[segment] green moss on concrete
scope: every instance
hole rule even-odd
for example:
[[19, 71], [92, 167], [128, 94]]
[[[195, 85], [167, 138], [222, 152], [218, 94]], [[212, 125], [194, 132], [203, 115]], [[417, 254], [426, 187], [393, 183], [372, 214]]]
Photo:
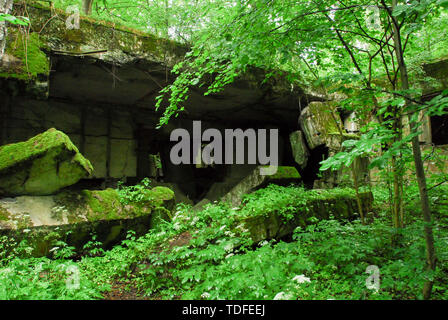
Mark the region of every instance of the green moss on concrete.
[[28, 140], [28, 141], [5, 145], [0, 147], [0, 174], [18, 163], [29, 161], [37, 158], [52, 149], [60, 148], [62, 145], [66, 149], [73, 152], [75, 155], [74, 161], [78, 163], [85, 169], [90, 172], [92, 172], [93, 168], [88, 160], [81, 156], [77, 148], [71, 141], [68, 136], [62, 132], [52, 128], [43, 133], [36, 136]]
[[174, 202], [174, 192], [168, 188], [164, 187], [156, 187], [150, 190], [145, 190], [144, 200], [136, 202], [128, 202], [125, 204], [122, 203], [119, 192], [115, 189], [109, 189], [97, 191], [84, 190], [82, 193], [87, 206], [87, 220], [91, 221], [107, 220], [126, 219], [138, 217], [156, 213], [161, 216], [166, 216], [170, 217]]
[[333, 115], [331, 114], [335, 112], [336, 105], [332, 102], [316, 102], [309, 105], [310, 111], [313, 117], [313, 120], [319, 124], [319, 128], [324, 131], [320, 134], [327, 135], [333, 133], [339, 133], [339, 129], [338, 124], [335, 119]]
[[6, 48], [5, 53], [14, 57], [20, 60], [20, 65], [13, 67], [15, 68], [4, 70], [0, 70], [0, 77], [21, 79], [24, 80], [35, 79], [40, 75], [44, 75], [48, 76], [49, 72], [49, 60], [45, 53], [41, 49], [43, 45], [37, 33], [32, 33], [28, 35], [25, 35], [18, 31], [10, 28], [11, 30], [8, 35], [9, 39], [8, 44]]
[[[122, 25], [108, 21], [98, 20], [91, 17], [80, 16], [80, 28], [69, 30], [65, 27], [65, 22], [69, 15], [65, 11], [56, 8], [50, 9], [50, 7], [34, 1], [27, 2], [27, 10], [31, 18], [32, 26], [34, 30], [42, 30], [41, 36], [45, 45], [49, 48], [65, 51], [72, 53], [81, 53], [86, 51], [99, 50], [107, 50], [105, 55], [115, 60], [125, 59], [124, 55], [129, 54], [133, 57], [138, 56], [146, 57], [159, 60], [160, 62], [165, 61], [172, 64], [172, 65], [183, 57], [188, 50], [185, 46], [170, 40], [157, 38], [153, 35]], [[58, 14], [58, 19], [49, 20], [54, 14]], [[16, 4], [15, 9], [20, 10], [20, 4]]]
[[82, 193], [86, 202], [89, 211], [87, 215], [87, 219], [92, 222], [92, 221], [105, 220], [111, 220], [129, 218], [128, 213], [124, 209], [120, 201], [118, 192], [114, 189], [105, 189], [107, 190], [96, 191], [84, 190]]
[[[354, 189], [348, 188], [320, 189], [306, 190], [302, 187], [286, 187], [274, 185], [270, 185], [266, 188], [258, 190], [245, 197], [244, 205], [240, 212], [242, 216], [252, 217], [259, 215], [280, 214], [290, 219], [298, 215], [312, 213], [312, 215], [322, 215], [328, 218], [332, 213], [334, 216], [347, 217], [352, 213], [357, 211], [356, 202], [356, 195]], [[353, 212], [348, 211], [345, 202], [350, 202], [354, 210]], [[369, 200], [365, 205], [371, 205], [373, 201]], [[341, 202], [345, 205], [340, 206]]]
[[76, 147], [64, 133], [55, 129], [49, 129], [49, 130], [30, 139], [28, 141], [11, 144], [0, 147], [0, 194], [9, 195], [47, 195], [53, 193], [61, 188], [68, 186], [77, 182], [80, 178], [89, 176], [93, 172], [93, 168], [89, 161], [82, 156]]
[[[103, 50], [106, 51], [100, 55], [93, 55], [105, 61], [116, 63], [125, 63], [137, 59], [147, 59], [153, 62], [162, 62], [171, 66], [182, 59], [189, 49], [185, 46], [170, 40], [158, 38], [153, 35], [122, 25], [117, 24], [113, 22], [94, 19], [90, 17], [81, 16], [79, 29], [68, 30], [65, 24], [69, 14], [60, 9], [52, 8], [46, 4], [36, 1], [26, 1], [26, 9], [31, 21], [31, 30], [39, 30], [39, 33], [31, 31], [30, 36], [25, 36], [15, 27], [9, 28], [8, 40], [6, 54], [16, 58], [19, 62], [0, 70], [0, 78], [13, 78], [23, 80], [37, 80], [42, 75], [49, 75], [49, 60], [45, 53], [54, 50], [70, 55], [77, 55], [92, 51]], [[23, 14], [25, 3], [21, 2], [15, 4], [13, 14]]]
[[[143, 190], [148, 193], [145, 201], [131, 202], [124, 204], [120, 201], [120, 194], [116, 189], [71, 191], [64, 191], [52, 197], [55, 205], [60, 212], [60, 224], [35, 226], [31, 223], [29, 215], [24, 214], [14, 221], [16, 225], [11, 224], [8, 213], [0, 208], [0, 234], [16, 239], [17, 243], [25, 238], [34, 250], [33, 254], [37, 256], [48, 255], [51, 248], [56, 245], [56, 240], [61, 240], [81, 251], [84, 244], [91, 239], [92, 232], [97, 236], [97, 240], [101, 242], [104, 248], [109, 248], [113, 245], [126, 238], [127, 231], [134, 230], [139, 236], [147, 233], [152, 228], [156, 228], [162, 221], [171, 219], [171, 211], [174, 205], [174, 193], [169, 188], [163, 187], [156, 188]], [[23, 229], [29, 229], [25, 233]]]
[[151, 189], [151, 193], [152, 197], [156, 200], [173, 200], [174, 198], [174, 192], [170, 189], [166, 187], [162, 186], [158, 186]]
[[273, 175], [269, 176], [270, 181], [271, 180], [284, 179], [301, 179], [301, 177], [299, 173], [295, 167], [285, 166], [280, 166], [277, 168], [277, 172]]

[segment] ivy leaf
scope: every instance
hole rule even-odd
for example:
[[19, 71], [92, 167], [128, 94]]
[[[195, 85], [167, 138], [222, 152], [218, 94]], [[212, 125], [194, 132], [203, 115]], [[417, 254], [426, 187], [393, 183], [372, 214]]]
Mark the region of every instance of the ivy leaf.
[[401, 15], [407, 11], [409, 11], [409, 7], [406, 5], [397, 5], [394, 10], [392, 14], [392, 15], [396, 17]]

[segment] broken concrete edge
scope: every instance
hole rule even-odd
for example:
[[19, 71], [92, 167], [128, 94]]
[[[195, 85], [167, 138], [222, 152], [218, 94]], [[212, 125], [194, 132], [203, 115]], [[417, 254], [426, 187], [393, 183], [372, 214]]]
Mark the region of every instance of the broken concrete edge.
[[133, 230], [137, 236], [142, 236], [164, 221], [170, 221], [175, 204], [174, 192], [166, 187], [159, 186], [147, 190], [146, 200], [139, 202], [123, 202], [122, 197], [116, 189], [96, 190], [84, 190], [80, 192], [66, 191], [54, 196], [54, 205], [51, 212], [45, 212], [58, 222], [51, 225], [40, 225], [34, 226], [31, 215], [24, 212], [20, 214], [8, 212], [7, 208], [0, 204], [0, 234], [16, 240], [16, 244], [26, 239], [27, 244], [33, 249], [33, 256], [46, 256], [57, 241], [64, 241], [67, 245], [72, 246], [78, 251], [82, 250], [84, 244], [92, 239], [92, 235], [96, 236], [98, 241], [102, 243], [103, 248], [109, 248], [125, 239], [128, 231]]
[[306, 144], [304, 135], [302, 131], [298, 130], [293, 132], [289, 134], [289, 140], [291, 147], [293, 157], [295, 161], [299, 166], [299, 167], [303, 169], [307, 166], [308, 162], [308, 159], [310, 155], [308, 148]]
[[[51, 209], [44, 206], [38, 206], [46, 212], [33, 212], [31, 207], [31, 212], [20, 212], [12, 205], [8, 205], [8, 202], [0, 202], [0, 221], [3, 221], [3, 228], [16, 229], [30, 228], [40, 226], [41, 223], [34, 223], [39, 214], [45, 214], [51, 217], [51, 223], [55, 225], [74, 224], [84, 222], [96, 222], [106, 220], [110, 220], [131, 219], [150, 214], [156, 211], [165, 212], [169, 217], [175, 205], [175, 197], [173, 191], [165, 187], [158, 186], [151, 189], [146, 189], [144, 194], [142, 194], [142, 200], [127, 199], [125, 195], [121, 195], [118, 190], [110, 188], [103, 190], [64, 191], [52, 196], [23, 196], [15, 198], [9, 198], [12, 203], [18, 200], [34, 200], [38, 204], [40, 199], [51, 198]], [[27, 215], [31, 218], [21, 222], [14, 219], [23, 215]]]
[[[155, 62], [162, 62], [168, 66], [171, 67], [183, 58], [190, 48], [182, 44], [169, 39], [159, 38], [149, 33], [146, 33], [123, 25], [101, 20], [97, 20], [87, 16], [80, 16], [80, 28], [69, 30], [66, 26], [66, 22], [70, 15], [62, 10], [43, 6], [35, 1], [28, 1], [27, 10], [31, 18], [31, 23], [34, 30], [41, 30], [40, 33], [49, 49], [56, 50], [72, 51], [78, 54], [84, 52], [83, 47], [90, 46], [95, 50], [107, 50], [106, 54], [99, 56], [108, 61], [109, 53], [118, 50], [135, 60], [144, 59]], [[55, 35], [60, 36], [60, 40], [64, 40], [64, 43], [51, 42]], [[57, 15], [57, 19], [47, 20]], [[110, 56], [114, 62], [120, 62], [114, 60], [112, 56]], [[18, 4], [14, 7], [18, 8]]]

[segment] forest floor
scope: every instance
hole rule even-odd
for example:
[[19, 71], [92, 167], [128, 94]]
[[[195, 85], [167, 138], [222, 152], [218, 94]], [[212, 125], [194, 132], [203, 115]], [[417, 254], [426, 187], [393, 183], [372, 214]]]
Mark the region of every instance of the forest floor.
[[128, 283], [118, 280], [117, 280], [112, 283], [111, 290], [103, 294], [104, 300], [158, 300], [152, 298], [145, 295], [143, 290], [139, 289], [132, 285], [132, 283]]

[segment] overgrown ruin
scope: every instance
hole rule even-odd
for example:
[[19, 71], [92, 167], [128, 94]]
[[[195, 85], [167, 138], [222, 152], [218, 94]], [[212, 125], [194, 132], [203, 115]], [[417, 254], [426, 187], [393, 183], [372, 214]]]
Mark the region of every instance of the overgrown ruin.
[[[337, 186], [340, 181], [338, 174], [327, 173], [319, 180], [319, 162], [340, 150], [342, 140], [356, 138], [357, 126], [352, 120], [352, 114], [341, 114], [336, 101], [328, 101], [318, 89], [294, 87], [279, 73], [265, 82], [265, 70], [252, 69], [218, 94], [203, 96], [204, 88], [193, 88], [184, 111], [166, 126], [157, 129], [161, 112], [155, 110], [155, 99], [161, 89], [174, 80], [171, 70], [189, 49], [176, 43], [126, 28], [82, 17], [79, 30], [66, 27], [67, 13], [35, 4], [28, 4], [26, 8], [31, 20], [30, 32], [22, 28], [10, 27], [1, 61], [0, 78], [0, 146], [25, 141], [50, 129], [62, 131], [94, 168], [90, 173], [68, 189], [74, 190], [115, 188], [120, 180], [132, 185], [147, 177], [152, 180], [152, 185], [169, 187], [174, 191], [176, 201], [194, 204], [226, 199], [238, 205], [243, 194], [250, 192], [266, 184], [264, 180], [253, 175], [259, 164], [174, 165], [170, 160], [170, 150], [175, 143], [170, 141], [170, 134], [174, 129], [183, 128], [192, 133], [193, 120], [200, 120], [204, 130], [208, 128], [227, 129], [279, 129], [279, 175], [273, 181], [280, 184], [303, 183], [309, 187]], [[422, 143], [446, 144], [446, 116], [431, 118], [421, 138]], [[446, 87], [447, 61], [441, 61], [424, 68], [439, 81], [436, 86], [425, 91], [425, 98], [432, 97]], [[3, 179], [0, 184], [0, 196], [23, 195], [28, 192], [11, 192]], [[26, 10], [23, 4], [17, 4], [14, 9], [18, 16]], [[367, 160], [358, 164], [359, 171], [366, 173]], [[8, 175], [1, 175], [0, 163], [0, 178], [7, 179]], [[62, 185], [44, 195], [50, 195]], [[22, 186], [28, 181], [26, 176]]]

